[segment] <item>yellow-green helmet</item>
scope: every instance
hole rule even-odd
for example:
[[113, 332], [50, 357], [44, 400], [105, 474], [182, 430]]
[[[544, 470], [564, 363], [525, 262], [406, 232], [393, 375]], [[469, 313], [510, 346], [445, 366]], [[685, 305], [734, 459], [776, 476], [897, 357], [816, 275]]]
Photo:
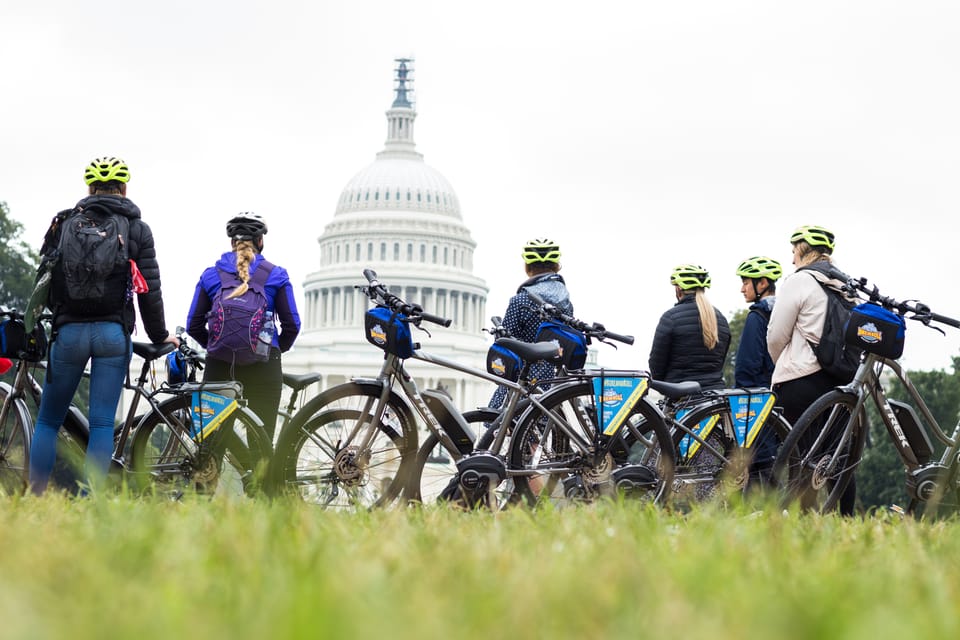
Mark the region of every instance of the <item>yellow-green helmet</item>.
[[522, 256], [526, 264], [539, 263], [558, 263], [561, 255], [558, 244], [548, 239], [534, 239], [525, 244], [522, 252]]
[[790, 241], [792, 245], [804, 240], [810, 247], [822, 247], [826, 249], [826, 253], [832, 253], [835, 245], [835, 237], [833, 233], [823, 227], [817, 226], [802, 226], [795, 230], [791, 236]]
[[762, 256], [756, 256], [743, 261], [738, 267], [736, 271], [736, 275], [742, 278], [749, 278], [753, 279], [766, 278], [772, 282], [778, 280], [782, 275], [782, 267], [778, 262], [768, 257]]
[[678, 287], [683, 290], [689, 290], [699, 288], [708, 288], [711, 284], [711, 279], [707, 270], [699, 265], [689, 264], [684, 264], [675, 267], [670, 276], [670, 283]]
[[86, 168], [84, 174], [84, 179], [87, 185], [97, 182], [103, 182], [116, 181], [127, 183], [130, 178], [130, 172], [126, 163], [122, 160], [115, 157], [101, 157], [93, 160]]

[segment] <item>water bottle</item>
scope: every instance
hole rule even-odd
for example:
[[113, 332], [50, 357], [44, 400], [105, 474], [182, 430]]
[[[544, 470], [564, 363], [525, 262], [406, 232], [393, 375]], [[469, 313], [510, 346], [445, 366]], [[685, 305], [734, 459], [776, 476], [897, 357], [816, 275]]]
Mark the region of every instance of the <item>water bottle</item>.
[[260, 330], [257, 343], [256, 352], [259, 356], [267, 357], [273, 340], [274, 332], [274, 327], [273, 312], [267, 310], [264, 315], [264, 321]]

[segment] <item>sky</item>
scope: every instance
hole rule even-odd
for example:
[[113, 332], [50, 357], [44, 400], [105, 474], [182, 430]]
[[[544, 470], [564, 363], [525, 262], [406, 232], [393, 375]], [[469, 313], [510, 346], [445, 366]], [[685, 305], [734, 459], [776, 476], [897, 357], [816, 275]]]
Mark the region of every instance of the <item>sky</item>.
[[[561, 244], [563, 270], [579, 318], [637, 338], [633, 347], [600, 348], [600, 363], [611, 367], [644, 368], [658, 316], [675, 302], [668, 274], [679, 263], [700, 263], [713, 275], [709, 298], [729, 318], [744, 305], [735, 268], [746, 257], [768, 254], [792, 271], [789, 235], [799, 225], [823, 225], [836, 233], [836, 264], [851, 275], [866, 277], [886, 295], [921, 300], [942, 314], [960, 319], [960, 301], [955, 294], [960, 126], [960, 37], [960, 4], [952, 1], [816, 0], [794, 3], [753, 0], [450, 2], [244, 0], [128, 2], [111, 14], [95, 15], [82, 2], [38, 0], [0, 5], [0, 196], [37, 246], [52, 215], [83, 197], [82, 169], [94, 156], [119, 155], [132, 167], [128, 194], [141, 208], [156, 237], [169, 327], [183, 323], [198, 275], [228, 246], [223, 223], [239, 211], [256, 211], [269, 219], [265, 256], [287, 268], [302, 300], [302, 281], [320, 266], [317, 240], [332, 220], [340, 191], [384, 147], [395, 57], [414, 57], [417, 151], [453, 185], [476, 246], [474, 272], [489, 285], [487, 316], [501, 313], [524, 276], [519, 251], [526, 239], [546, 236]], [[948, 329], [945, 335], [909, 322], [904, 363], [910, 369], [948, 369], [960, 350], [960, 331]]]

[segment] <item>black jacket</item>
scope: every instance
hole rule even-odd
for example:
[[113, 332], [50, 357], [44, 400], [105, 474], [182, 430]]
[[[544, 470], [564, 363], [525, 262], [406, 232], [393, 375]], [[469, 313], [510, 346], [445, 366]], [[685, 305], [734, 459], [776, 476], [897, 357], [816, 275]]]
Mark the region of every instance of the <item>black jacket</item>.
[[[161, 290], [160, 273], [151, 229], [141, 218], [140, 209], [128, 198], [117, 195], [91, 195], [79, 201], [76, 206], [85, 207], [96, 204], [129, 219], [128, 256], [137, 263], [149, 289], [147, 293], [137, 294], [137, 298], [143, 325], [151, 342], [162, 343], [169, 335], [166, 327]], [[54, 328], [72, 322], [89, 322], [98, 321], [125, 322], [128, 333], [133, 333], [137, 316], [131, 299], [126, 300], [125, 309], [118, 307], [116, 313], [98, 317], [82, 316], [72, 316], [67, 313], [55, 313]], [[59, 224], [53, 224], [46, 234], [41, 254], [45, 255], [57, 246], [59, 238]], [[61, 214], [70, 214], [69, 209]], [[61, 219], [59, 214], [56, 223]]]
[[697, 381], [706, 389], [724, 388], [723, 368], [731, 339], [728, 323], [722, 313], [715, 309], [718, 328], [718, 343], [712, 350], [708, 350], [703, 343], [698, 309], [694, 295], [686, 295], [661, 316], [654, 337], [649, 359], [650, 374], [655, 379], [671, 382]]

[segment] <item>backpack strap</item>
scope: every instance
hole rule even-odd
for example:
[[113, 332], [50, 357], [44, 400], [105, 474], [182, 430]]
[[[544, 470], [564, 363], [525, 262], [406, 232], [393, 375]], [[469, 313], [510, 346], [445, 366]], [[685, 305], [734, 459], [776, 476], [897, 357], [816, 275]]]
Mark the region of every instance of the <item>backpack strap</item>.
[[[267, 281], [275, 265], [264, 259], [262, 259], [247, 283], [257, 285], [261, 293], [264, 289]], [[236, 286], [235, 282], [240, 281], [239, 274], [227, 271], [217, 268], [218, 274], [222, 288], [226, 289], [229, 286]]]
[[267, 281], [275, 266], [275, 265], [264, 259], [262, 259], [255, 270], [251, 277], [251, 282], [255, 283], [263, 290]]

